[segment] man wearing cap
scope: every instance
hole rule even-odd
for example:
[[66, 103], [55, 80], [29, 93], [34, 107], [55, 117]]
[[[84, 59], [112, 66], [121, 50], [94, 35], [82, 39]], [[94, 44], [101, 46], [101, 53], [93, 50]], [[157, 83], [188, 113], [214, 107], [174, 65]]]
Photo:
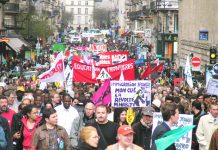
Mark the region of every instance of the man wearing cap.
[[106, 150], [143, 150], [143, 148], [138, 146], [134, 144], [133, 143], [133, 138], [134, 132], [131, 126], [127, 125], [123, 125], [119, 127], [117, 132], [118, 142], [112, 145], [108, 146]]
[[132, 127], [135, 133], [134, 136], [134, 141], [133, 139], [134, 144], [136, 144], [142, 147], [146, 150], [150, 150], [150, 146], [152, 130], [153, 120], [153, 112], [155, 112], [154, 108], [150, 107], [152, 106], [148, 106], [144, 108], [141, 113], [142, 117], [140, 121], [134, 124], [133, 127]]

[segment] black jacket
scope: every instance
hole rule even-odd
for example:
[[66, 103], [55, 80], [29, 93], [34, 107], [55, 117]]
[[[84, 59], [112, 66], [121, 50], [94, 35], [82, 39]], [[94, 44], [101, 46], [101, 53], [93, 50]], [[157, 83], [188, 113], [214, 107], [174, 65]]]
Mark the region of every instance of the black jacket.
[[143, 126], [141, 122], [137, 122], [139, 123], [135, 123], [132, 127], [135, 133], [134, 136], [134, 142], [133, 140], [134, 144], [135, 144], [139, 146], [143, 147], [143, 149], [148, 150], [150, 150], [150, 146], [152, 131], [152, 127], [148, 128], [148, 127]]
[[95, 148], [91, 146], [84, 142], [83, 142], [79, 145], [78, 150], [98, 150], [98, 148]]
[[5, 137], [7, 141], [7, 146], [6, 150], [13, 150], [12, 138], [10, 132], [11, 134], [9, 126], [7, 119], [3, 118], [5, 117], [0, 116], [0, 124], [2, 127], [5, 133]]
[[[23, 114], [21, 113], [17, 113], [13, 115], [12, 122], [11, 132], [12, 136], [17, 132], [20, 132], [21, 133], [22, 128], [21, 130], [22, 124], [21, 119], [23, 118]], [[14, 143], [17, 145], [14, 145], [14, 150], [19, 150], [23, 149], [22, 143], [23, 139], [22, 137], [21, 139], [17, 140], [18, 139], [14, 139]]]
[[[163, 134], [171, 130], [168, 125], [164, 122], [163, 123], [156, 127], [153, 133], [152, 138], [152, 143], [151, 150], [155, 150], [157, 149], [156, 147], [155, 140], [156, 140], [162, 137]], [[176, 148], [174, 144], [173, 144], [169, 146], [166, 150], [176, 150]]]

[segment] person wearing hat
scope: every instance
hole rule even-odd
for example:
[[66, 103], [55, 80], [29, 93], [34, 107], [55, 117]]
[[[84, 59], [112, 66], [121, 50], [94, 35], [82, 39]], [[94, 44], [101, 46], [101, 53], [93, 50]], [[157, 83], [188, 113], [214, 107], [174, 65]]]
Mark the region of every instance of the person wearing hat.
[[143, 148], [135, 144], [133, 144], [133, 138], [134, 132], [131, 126], [127, 125], [123, 125], [119, 127], [117, 133], [118, 142], [112, 145], [109, 145], [106, 150], [143, 150]]
[[134, 131], [135, 132], [134, 137], [133, 143], [142, 147], [146, 150], [150, 150], [150, 146], [152, 131], [153, 113], [156, 111], [150, 106], [148, 106], [144, 108], [141, 113], [142, 116], [140, 121], [134, 124], [133, 125], [132, 127]]

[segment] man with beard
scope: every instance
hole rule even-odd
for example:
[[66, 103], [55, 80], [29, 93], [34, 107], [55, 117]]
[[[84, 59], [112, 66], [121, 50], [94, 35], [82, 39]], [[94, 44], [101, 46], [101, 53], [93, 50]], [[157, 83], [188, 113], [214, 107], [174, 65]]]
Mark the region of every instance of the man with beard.
[[[55, 107], [56, 112], [57, 110], [58, 118], [58, 125], [59, 125], [65, 128], [68, 134], [69, 136], [70, 134], [70, 130], [71, 132], [72, 125], [76, 119], [77, 120], [79, 118], [79, 114], [76, 109], [71, 106], [72, 99], [70, 95], [69, 94], [65, 94], [63, 97], [63, 104], [59, 105], [60, 106]], [[75, 132], [77, 135], [79, 131], [75, 131]]]
[[117, 130], [119, 126], [118, 124], [110, 121], [107, 118], [108, 115], [107, 106], [102, 105], [98, 105], [96, 108], [95, 112], [96, 116], [96, 120], [95, 122], [86, 124], [86, 126], [92, 126], [96, 128], [99, 136], [100, 136], [100, 141], [99, 139], [98, 146], [99, 150], [103, 150], [109, 145], [115, 144], [117, 141], [116, 137], [117, 135]]
[[0, 96], [0, 108], [1, 116], [7, 119], [8, 121], [8, 123], [11, 129], [12, 122], [12, 118], [15, 113], [15, 111], [14, 111], [8, 107], [8, 101], [6, 97], [4, 96]]
[[146, 150], [150, 150], [150, 145], [152, 132], [152, 128], [153, 114], [156, 111], [150, 106], [148, 106], [144, 108], [141, 113], [142, 115], [142, 116], [141, 120], [133, 125], [133, 129], [135, 133], [134, 136], [134, 144], [138, 145], [142, 147]]

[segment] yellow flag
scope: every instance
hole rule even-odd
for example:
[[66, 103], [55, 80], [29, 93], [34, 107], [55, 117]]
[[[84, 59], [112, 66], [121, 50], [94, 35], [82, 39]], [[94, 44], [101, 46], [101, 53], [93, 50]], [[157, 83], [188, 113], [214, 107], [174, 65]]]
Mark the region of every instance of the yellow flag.
[[34, 75], [36, 74], [32, 75], [32, 81], [36, 81], [36, 75]]
[[165, 82], [165, 80], [163, 79], [161, 79], [160, 82], [161, 85], [163, 86]]
[[127, 113], [126, 120], [129, 125], [131, 125], [133, 122], [135, 118], [135, 113], [133, 109], [132, 108], [128, 108]]
[[60, 87], [60, 82], [55, 82], [55, 85], [57, 88]]

